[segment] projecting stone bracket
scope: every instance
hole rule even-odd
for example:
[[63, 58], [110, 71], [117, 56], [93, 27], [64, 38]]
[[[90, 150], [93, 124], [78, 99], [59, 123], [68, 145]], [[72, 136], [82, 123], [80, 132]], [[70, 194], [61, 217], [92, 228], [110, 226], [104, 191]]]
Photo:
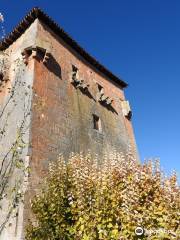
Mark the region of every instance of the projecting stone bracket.
[[80, 80], [76, 78], [72, 78], [71, 82], [74, 86], [82, 91], [89, 91], [89, 90], [88, 87], [89, 89], [89, 84], [87, 84], [84, 80]]
[[51, 56], [50, 52], [46, 49], [38, 46], [31, 46], [26, 48], [22, 51], [22, 53], [23, 59], [25, 64], [28, 65], [28, 63], [31, 57], [37, 59], [37, 60], [42, 62], [46, 65], [48, 62]]
[[129, 101], [121, 101], [122, 110], [123, 114], [127, 119], [131, 120], [132, 116], [132, 112], [130, 106]]
[[110, 106], [112, 105], [113, 99], [112, 99], [104, 94], [104, 93], [99, 92], [97, 95], [97, 99], [100, 103], [105, 105]]

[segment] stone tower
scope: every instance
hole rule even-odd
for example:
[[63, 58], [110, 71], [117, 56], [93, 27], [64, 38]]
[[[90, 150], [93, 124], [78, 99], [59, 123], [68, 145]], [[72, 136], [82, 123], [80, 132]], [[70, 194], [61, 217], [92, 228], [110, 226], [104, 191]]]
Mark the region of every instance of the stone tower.
[[[126, 153], [130, 148], [136, 156], [136, 147], [131, 120], [131, 111], [129, 105], [124, 96], [124, 88], [128, 85], [112, 73], [102, 65], [81, 47], [60, 27], [54, 21], [38, 8], [34, 8], [20, 23], [0, 44], [0, 164], [0, 206], [4, 207], [0, 211], [0, 240], [15, 240], [24, 239], [24, 226], [29, 216], [29, 201], [48, 166], [49, 161], [55, 160], [58, 154], [62, 153], [66, 159], [71, 152], [86, 152], [90, 150], [92, 154], [96, 154], [100, 157], [104, 154], [114, 150]], [[26, 172], [30, 167], [30, 173]]]

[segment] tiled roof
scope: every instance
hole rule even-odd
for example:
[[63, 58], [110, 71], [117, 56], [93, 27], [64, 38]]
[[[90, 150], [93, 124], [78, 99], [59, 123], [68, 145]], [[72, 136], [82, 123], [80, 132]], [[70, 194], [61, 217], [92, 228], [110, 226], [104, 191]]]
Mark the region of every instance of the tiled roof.
[[0, 49], [1, 51], [6, 49], [23, 34], [26, 30], [37, 18], [47, 25], [51, 29], [59, 36], [78, 53], [88, 62], [98, 70], [115, 82], [121, 86], [122, 88], [127, 87], [127, 83], [126, 83], [122, 80], [116, 76], [105, 67], [102, 65], [93, 57], [88, 53], [75, 41], [55, 22], [46, 14], [40, 9], [36, 7], [31, 10], [11, 33], [4, 39], [0, 43]]

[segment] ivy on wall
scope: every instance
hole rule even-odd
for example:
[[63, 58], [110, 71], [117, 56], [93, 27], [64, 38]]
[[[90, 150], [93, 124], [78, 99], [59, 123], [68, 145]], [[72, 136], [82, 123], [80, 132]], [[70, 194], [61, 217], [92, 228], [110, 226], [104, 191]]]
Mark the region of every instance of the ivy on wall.
[[[6, 93], [4, 98], [0, 106], [0, 211], [1, 215], [0, 224], [0, 235], [6, 226], [11, 224], [10, 220], [13, 216], [16, 217], [18, 216], [18, 207], [23, 198], [23, 182], [24, 178], [27, 174], [28, 170], [25, 160], [25, 154], [24, 150], [27, 149], [27, 144], [28, 144], [25, 140], [25, 136], [29, 128], [29, 123], [28, 119], [30, 114], [31, 108], [30, 95], [30, 86], [27, 85], [23, 78], [25, 70], [25, 66], [23, 62], [22, 58], [17, 58], [14, 63], [14, 68], [12, 69], [14, 77], [12, 82], [9, 79], [9, 72], [10, 68], [9, 61], [9, 56], [3, 52], [1, 52], [0, 63], [0, 72], [2, 77], [0, 87], [0, 95]], [[16, 109], [21, 101], [21, 108], [22, 115], [18, 116]], [[15, 130], [13, 137], [9, 135], [11, 135], [10, 130], [13, 123]], [[14, 122], [11, 120], [14, 119]]]

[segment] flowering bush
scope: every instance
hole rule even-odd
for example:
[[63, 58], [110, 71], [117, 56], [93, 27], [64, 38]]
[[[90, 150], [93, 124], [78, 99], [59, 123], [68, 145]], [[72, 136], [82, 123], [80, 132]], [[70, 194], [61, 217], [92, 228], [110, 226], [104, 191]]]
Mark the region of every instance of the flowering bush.
[[[172, 174], [169, 178], [165, 177], [159, 166], [159, 162], [150, 161], [144, 164], [134, 161], [130, 155], [124, 156], [115, 152], [109, 157], [104, 157], [103, 161], [99, 162], [94, 158], [90, 154], [84, 157], [83, 155], [72, 155], [67, 164], [61, 156], [56, 163], [52, 163], [49, 168], [49, 173], [42, 191], [34, 200], [32, 204], [32, 210], [35, 216], [36, 220], [28, 225], [26, 239], [31, 240], [59, 239], [92, 240], [100, 239], [107, 240], [123, 239], [127, 240], [138, 239], [178, 239], [179, 224], [180, 190], [177, 184], [176, 175]], [[137, 232], [137, 227], [143, 228], [144, 232]]]

